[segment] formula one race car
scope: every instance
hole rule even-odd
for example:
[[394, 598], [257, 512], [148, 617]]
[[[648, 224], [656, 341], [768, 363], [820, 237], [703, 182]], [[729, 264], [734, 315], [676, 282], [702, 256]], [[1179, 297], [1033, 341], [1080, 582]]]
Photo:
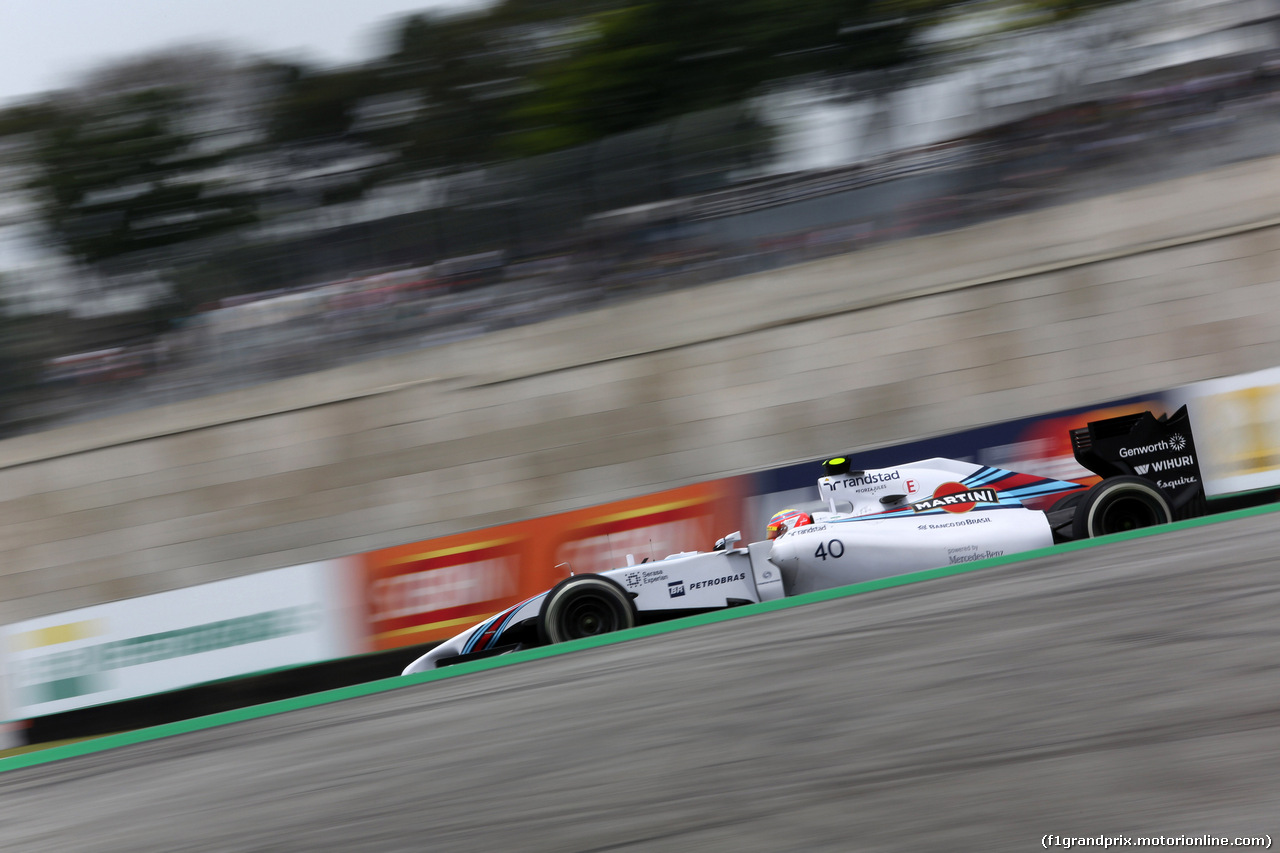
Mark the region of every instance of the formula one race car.
[[[404, 669], [406, 674], [697, 613], [775, 599], [826, 588], [1042, 548], [1060, 542], [1156, 525], [1205, 513], [1205, 498], [1185, 407], [1172, 417], [1154, 418], [1149, 412], [1090, 423], [1070, 435], [1076, 460], [1103, 479], [1092, 487], [939, 457], [886, 469], [854, 471], [843, 457], [826, 461], [818, 485], [822, 509], [784, 511], [770, 539], [739, 547], [740, 532], [724, 537], [711, 552], [686, 552], [638, 565], [630, 555], [625, 567], [567, 578], [555, 587], [494, 616], [432, 649]], [[1047, 510], [1031, 508], [1055, 496], [1060, 498]]]

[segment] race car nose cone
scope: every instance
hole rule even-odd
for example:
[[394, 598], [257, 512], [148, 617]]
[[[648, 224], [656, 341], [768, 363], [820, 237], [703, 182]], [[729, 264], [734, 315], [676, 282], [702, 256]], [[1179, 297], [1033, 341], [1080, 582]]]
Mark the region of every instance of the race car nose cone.
[[797, 544], [797, 537], [785, 535], [773, 541], [768, 559], [772, 563], [782, 569], [793, 570], [797, 568], [799, 561], [799, 552]]

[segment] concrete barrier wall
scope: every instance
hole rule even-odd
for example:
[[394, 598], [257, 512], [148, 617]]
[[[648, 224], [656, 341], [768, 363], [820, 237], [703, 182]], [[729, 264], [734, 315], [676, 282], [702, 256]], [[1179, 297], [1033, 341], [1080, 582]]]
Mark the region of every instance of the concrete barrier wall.
[[1157, 186], [792, 268], [681, 292], [408, 355], [0, 443], [0, 623], [547, 514], [719, 476], [1112, 399], [1280, 364], [1280, 196], [1280, 159], [1243, 164]]

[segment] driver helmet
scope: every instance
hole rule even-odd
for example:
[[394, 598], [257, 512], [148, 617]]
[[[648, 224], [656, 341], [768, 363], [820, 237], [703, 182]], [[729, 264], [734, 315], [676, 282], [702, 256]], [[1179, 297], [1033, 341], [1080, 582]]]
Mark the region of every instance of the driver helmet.
[[784, 509], [774, 514], [769, 521], [767, 527], [768, 539], [772, 540], [788, 532], [796, 527], [812, 524], [813, 520], [809, 514], [796, 509]]

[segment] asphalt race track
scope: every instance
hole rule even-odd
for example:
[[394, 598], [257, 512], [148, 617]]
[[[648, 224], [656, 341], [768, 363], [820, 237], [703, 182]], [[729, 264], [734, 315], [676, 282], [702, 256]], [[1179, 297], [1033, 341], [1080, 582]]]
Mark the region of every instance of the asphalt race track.
[[1045, 836], [1160, 835], [1274, 836], [1280, 832], [1280, 538], [1278, 514], [1264, 514], [592, 649], [0, 774], [0, 847], [27, 853], [93, 851], [711, 851], [1030, 850]]

